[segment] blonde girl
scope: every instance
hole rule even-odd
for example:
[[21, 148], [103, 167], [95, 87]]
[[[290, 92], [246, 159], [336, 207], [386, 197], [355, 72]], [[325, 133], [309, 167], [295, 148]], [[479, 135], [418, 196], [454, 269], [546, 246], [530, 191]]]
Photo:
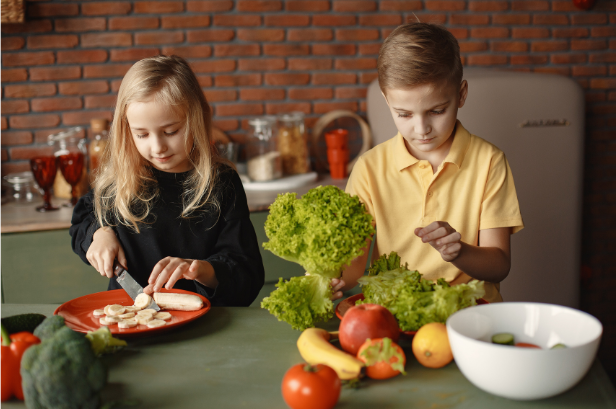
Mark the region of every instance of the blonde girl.
[[209, 298], [213, 305], [249, 305], [256, 297], [263, 284], [264, 272], [255, 232], [250, 220], [245, 193], [237, 173], [211, 146], [211, 111], [196, 77], [185, 60], [176, 56], [159, 56], [138, 61], [126, 74], [120, 87], [108, 144], [91, 192], [80, 199], [74, 210], [70, 232], [74, 251], [102, 275], [110, 278], [109, 290], [121, 288], [114, 279], [114, 261], [124, 266], [149, 294], [164, 288], [179, 288], [199, 293]]

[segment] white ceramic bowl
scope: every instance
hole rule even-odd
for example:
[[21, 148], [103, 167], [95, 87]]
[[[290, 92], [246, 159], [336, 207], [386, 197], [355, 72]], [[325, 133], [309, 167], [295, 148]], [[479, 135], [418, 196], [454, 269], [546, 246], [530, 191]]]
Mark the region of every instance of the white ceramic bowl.
[[[480, 389], [498, 396], [519, 400], [526, 400], [546, 398], [564, 392], [578, 383], [588, 371], [596, 355], [603, 329], [598, 319], [584, 312], [567, 307], [549, 304], [520, 302], [480, 305], [458, 311], [449, 317], [446, 324], [450, 343], [456, 364], [468, 380]], [[541, 349], [526, 348], [493, 344], [490, 339], [496, 333], [512, 333], [516, 341], [537, 344]], [[558, 342], [567, 345], [562, 349], [549, 349]]]

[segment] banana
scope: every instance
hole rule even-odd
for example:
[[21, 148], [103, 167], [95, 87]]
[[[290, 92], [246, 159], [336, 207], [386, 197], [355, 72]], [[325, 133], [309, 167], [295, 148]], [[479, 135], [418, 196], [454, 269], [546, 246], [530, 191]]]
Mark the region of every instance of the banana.
[[134, 303], [135, 304], [133, 305], [141, 310], [146, 309], [150, 304], [152, 300], [151, 296], [147, 294], [143, 293], [141, 293], [136, 296]]
[[150, 328], [154, 328], [159, 327], [166, 325], [166, 323], [164, 320], [154, 319], [155, 320], [148, 321], [146, 325]]
[[172, 314], [168, 312], [158, 312], [158, 313], [154, 315], [154, 319], [158, 319], [166, 321], [172, 318]]
[[168, 293], [154, 293], [153, 297], [158, 306], [162, 309], [169, 310], [195, 311], [203, 308], [203, 302], [199, 296], [190, 294]]
[[132, 328], [138, 325], [138, 324], [137, 320], [133, 318], [129, 318], [129, 319], [122, 320], [118, 322], [118, 327], [126, 329], [127, 328]]
[[305, 361], [312, 365], [319, 364], [325, 364], [335, 370], [341, 380], [347, 380], [356, 378], [360, 376], [364, 363], [351, 355], [337, 348], [329, 342], [332, 336], [330, 333], [323, 329], [315, 328], [308, 328], [302, 332], [297, 342], [297, 344], [300, 354]]

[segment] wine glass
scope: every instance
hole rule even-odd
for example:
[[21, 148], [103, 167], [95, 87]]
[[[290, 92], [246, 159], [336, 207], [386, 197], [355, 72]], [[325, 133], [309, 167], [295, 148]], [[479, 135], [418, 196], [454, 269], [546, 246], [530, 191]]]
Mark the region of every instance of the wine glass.
[[64, 151], [67, 153], [62, 154], [57, 157], [59, 168], [67, 183], [71, 184], [71, 198], [69, 203], [66, 203], [62, 206], [71, 207], [76, 205], [78, 199], [76, 186], [78, 185], [81, 179], [83, 171], [85, 158], [83, 153], [77, 150], [72, 150], [68, 151]]
[[44, 191], [43, 198], [44, 202], [42, 206], [36, 208], [37, 211], [44, 212], [59, 210], [60, 209], [51, 205], [51, 194], [50, 190], [53, 185], [57, 171], [56, 156], [38, 156], [40, 157], [35, 157], [30, 160], [30, 164], [33, 174], [38, 185]]

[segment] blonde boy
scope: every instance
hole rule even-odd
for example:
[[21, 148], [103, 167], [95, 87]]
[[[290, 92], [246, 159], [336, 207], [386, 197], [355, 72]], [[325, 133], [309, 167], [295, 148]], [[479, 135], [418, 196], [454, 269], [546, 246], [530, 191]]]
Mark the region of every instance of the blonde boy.
[[[445, 29], [433, 24], [412, 23], [397, 27], [382, 44], [378, 60], [379, 85], [387, 102], [399, 133], [391, 139], [370, 150], [358, 160], [349, 179], [346, 192], [358, 195], [374, 218], [377, 229], [374, 256], [396, 251], [409, 268], [418, 270], [427, 279], [444, 278], [452, 284], [464, 283], [474, 279], [485, 280], [486, 298], [489, 302], [502, 301], [498, 285], [509, 273], [511, 261], [510, 250], [510, 235], [522, 229], [523, 225], [511, 171], [503, 152], [493, 145], [467, 131], [457, 119], [457, 110], [464, 105], [468, 90], [468, 83], [464, 79], [457, 40]], [[357, 259], [344, 271], [341, 282], [334, 286], [335, 290], [352, 288], [363, 274], [368, 252]]]

